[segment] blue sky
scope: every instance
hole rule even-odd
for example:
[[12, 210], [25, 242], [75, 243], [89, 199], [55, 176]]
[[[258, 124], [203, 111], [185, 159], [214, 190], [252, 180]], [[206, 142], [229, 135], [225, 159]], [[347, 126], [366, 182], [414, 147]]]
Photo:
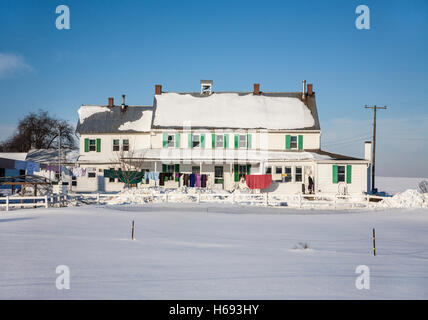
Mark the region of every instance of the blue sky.
[[[0, 140], [11, 134], [19, 118], [29, 112], [40, 108], [48, 110], [53, 114], [76, 123], [78, 107], [82, 104], [106, 104], [109, 95], [120, 101], [122, 93], [127, 94], [127, 104], [150, 105], [153, 100], [154, 84], [161, 83], [166, 91], [198, 91], [200, 79], [213, 79], [216, 91], [251, 91], [253, 82], [259, 82], [264, 91], [299, 91], [303, 79], [314, 84], [322, 131], [322, 145], [325, 150], [363, 157], [363, 140], [370, 139], [372, 113], [363, 107], [367, 104], [388, 105], [388, 110], [378, 112], [377, 171], [378, 175], [428, 177], [428, 1], [422, 1], [198, 1], [16, 1], [1, 0], [0, 5], [0, 107], [3, 112], [0, 121]], [[365, 3], [370, 9], [370, 30], [359, 30], [355, 27], [356, 7]], [[61, 4], [69, 5], [71, 30], [57, 30], [55, 8]]]

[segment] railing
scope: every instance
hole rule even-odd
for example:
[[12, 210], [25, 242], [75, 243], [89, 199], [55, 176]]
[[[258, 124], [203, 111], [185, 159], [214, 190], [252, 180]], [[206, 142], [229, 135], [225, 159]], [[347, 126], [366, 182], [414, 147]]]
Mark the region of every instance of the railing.
[[[140, 199], [147, 199], [147, 202], [153, 202], [176, 203], [180, 202], [193, 203], [212, 203], [235, 204], [265, 206], [278, 207], [311, 208], [315, 207], [319, 209], [326, 208], [330, 209], [357, 208], [364, 208], [369, 206], [370, 201], [380, 201], [386, 197], [370, 195], [345, 195], [323, 194], [319, 193], [315, 194], [294, 194], [260, 193], [256, 194], [250, 193], [158, 193], [137, 194]], [[41, 207], [57, 206], [59, 207], [67, 205], [67, 200], [76, 200], [86, 204], [107, 204], [109, 200], [121, 196], [118, 194], [92, 193], [78, 194], [54, 194], [42, 196], [25, 196], [17, 197], [13, 196], [0, 197], [0, 208], [4, 207], [8, 212], [10, 208]]]
[[29, 207], [38, 207], [42, 206], [43, 207], [48, 208], [49, 204], [49, 201], [48, 196], [27, 196], [15, 197], [8, 196], [4, 197], [0, 197], [0, 207], [4, 207], [7, 212], [12, 207], [18, 207], [22, 208]]
[[[180, 202], [191, 203], [222, 203], [265, 206], [279, 207], [307, 208], [311, 208], [315, 206], [318, 208], [361, 208], [368, 207], [370, 202], [374, 200], [379, 201], [386, 197], [367, 195], [353, 195], [315, 194], [292, 194], [262, 193], [256, 194], [248, 193], [150, 193], [144, 194], [142, 193], [137, 195], [141, 199], [147, 199], [147, 202], [153, 202], [176, 203]], [[107, 201], [119, 196], [118, 194], [88, 193], [86, 194], [69, 194], [70, 198], [80, 199], [83, 202], [89, 203], [104, 204], [108, 203]]]

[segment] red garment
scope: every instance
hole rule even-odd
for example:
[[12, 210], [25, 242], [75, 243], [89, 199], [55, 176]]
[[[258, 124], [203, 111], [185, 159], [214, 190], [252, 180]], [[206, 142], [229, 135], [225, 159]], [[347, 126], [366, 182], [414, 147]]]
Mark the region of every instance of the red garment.
[[272, 175], [270, 174], [266, 174], [262, 175], [246, 175], [246, 182], [247, 186], [251, 189], [264, 189], [269, 187], [272, 181]]

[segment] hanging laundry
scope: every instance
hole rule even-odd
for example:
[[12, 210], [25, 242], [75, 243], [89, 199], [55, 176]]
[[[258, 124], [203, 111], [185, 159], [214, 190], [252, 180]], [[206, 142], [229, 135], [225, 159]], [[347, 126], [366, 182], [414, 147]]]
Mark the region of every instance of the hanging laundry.
[[189, 174], [184, 174], [183, 177], [183, 185], [188, 187], [189, 185]]
[[190, 179], [190, 187], [194, 187], [195, 185], [195, 174], [190, 174], [189, 181]]
[[35, 162], [27, 162], [27, 174], [33, 174], [33, 172], [39, 172], [40, 170], [40, 164]]
[[201, 174], [196, 174], [195, 183], [195, 187], [201, 187]]
[[201, 187], [206, 188], [207, 180], [207, 174], [202, 174], [201, 177]]
[[147, 179], [154, 180], [158, 180], [159, 178], [159, 172], [145, 172], [144, 179], [147, 180]]
[[270, 174], [265, 174], [263, 175], [246, 175], [246, 178], [245, 176], [247, 186], [251, 189], [264, 189], [269, 187], [272, 181], [272, 175]]
[[160, 186], [164, 186], [165, 178], [165, 173], [159, 173], [159, 184]]

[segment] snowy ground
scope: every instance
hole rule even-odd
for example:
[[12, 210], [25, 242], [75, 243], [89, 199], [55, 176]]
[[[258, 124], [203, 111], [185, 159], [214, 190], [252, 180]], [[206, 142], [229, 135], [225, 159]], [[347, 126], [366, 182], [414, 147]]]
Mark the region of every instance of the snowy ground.
[[393, 195], [399, 192], [402, 192], [408, 189], [414, 189], [418, 190], [419, 183], [423, 180], [428, 180], [428, 178], [420, 178], [398, 177], [376, 177], [375, 183], [379, 191], [389, 193], [387, 194]]
[[[397, 209], [358, 211], [306, 211], [283, 208], [265, 208], [193, 204], [154, 204], [139, 206], [86, 206], [70, 208], [30, 209], [0, 213], [0, 299], [107, 299], [111, 298], [124, 299], [428, 299], [428, 209]], [[71, 272], [71, 290], [57, 290], [55, 284], [56, 277], [55, 268], [59, 265], [67, 265]], [[357, 290], [355, 286], [356, 275], [355, 270], [358, 265], [367, 265], [370, 269], [370, 290]], [[374, 226], [377, 234], [377, 256], [373, 258], [371, 235]], [[132, 219], [136, 223], [135, 241], [129, 240]], [[293, 249], [301, 242], [309, 244], [309, 250]]]

